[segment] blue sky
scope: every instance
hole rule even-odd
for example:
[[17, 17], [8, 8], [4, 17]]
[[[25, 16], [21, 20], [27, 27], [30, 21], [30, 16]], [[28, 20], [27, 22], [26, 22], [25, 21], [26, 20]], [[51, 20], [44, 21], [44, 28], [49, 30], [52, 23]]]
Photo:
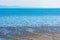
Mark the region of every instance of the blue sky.
[[10, 7], [26, 7], [31, 8], [29, 7], [36, 8], [60, 8], [60, 0], [0, 0], [0, 5], [3, 6], [7, 7], [5, 6]]

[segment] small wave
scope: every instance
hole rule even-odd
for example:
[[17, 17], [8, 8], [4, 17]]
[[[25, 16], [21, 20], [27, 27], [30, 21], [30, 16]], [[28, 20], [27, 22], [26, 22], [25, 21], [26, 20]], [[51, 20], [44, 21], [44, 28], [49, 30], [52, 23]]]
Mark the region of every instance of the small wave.
[[60, 25], [60, 16], [2, 16], [4, 17], [0, 17], [0, 26], [35, 26], [48, 25]]

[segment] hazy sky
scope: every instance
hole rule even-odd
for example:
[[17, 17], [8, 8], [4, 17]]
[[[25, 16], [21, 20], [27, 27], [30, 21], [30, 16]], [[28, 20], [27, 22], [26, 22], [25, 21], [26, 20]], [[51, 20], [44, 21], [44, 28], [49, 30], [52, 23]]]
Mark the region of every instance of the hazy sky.
[[60, 0], [0, 0], [0, 5], [3, 6], [10, 6], [23, 7], [54, 7], [55, 8], [60, 7]]

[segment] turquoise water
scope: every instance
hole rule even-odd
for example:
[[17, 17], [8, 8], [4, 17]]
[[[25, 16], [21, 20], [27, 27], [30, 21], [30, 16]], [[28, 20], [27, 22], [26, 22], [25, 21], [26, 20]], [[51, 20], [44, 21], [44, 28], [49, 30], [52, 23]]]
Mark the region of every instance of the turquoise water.
[[[32, 9], [28, 8], [30, 9], [26, 8], [28, 9], [24, 8], [0, 8], [0, 28], [2, 26], [3, 27], [8, 26], [12, 27], [10, 26], [15, 27], [13, 26], [17, 27], [15, 26], [22, 26], [20, 27], [27, 26], [36, 26], [40, 27], [41, 25], [45, 25], [46, 24], [50, 26], [52, 26], [59, 25], [60, 27], [60, 9], [55, 9], [57, 8], [53, 9], [45, 9], [47, 8], [43, 9], [39, 8], [40, 9], [34, 9], [30, 8]], [[7, 30], [3, 28], [3, 29], [0, 30], [0, 33], [6, 34], [5, 35], [10, 33], [12, 31], [8, 30]], [[57, 27], [57, 29], [54, 28], [53, 30], [51, 29], [46, 29], [47, 31], [52, 33], [53, 31], [55, 33], [60, 32], [60, 31]], [[34, 33], [34, 31], [39, 31], [37, 30], [32, 29], [28, 28], [30, 29], [25, 30], [29, 32]], [[26, 33], [27, 32], [16, 31], [16, 34], [22, 33]], [[0, 40], [6, 40], [4, 38], [0, 38]], [[15, 33], [14, 31], [13, 35]], [[12, 40], [12, 39], [11, 38], [11, 40]]]
[[60, 15], [60, 8], [54, 8], [56, 9], [52, 8], [0, 8], [0, 16], [7, 16], [16, 15], [23, 16], [21, 15], [26, 16], [32, 16], [30, 15], [34, 16], [38, 16], [39, 14], [39, 16], [46, 15]]
[[51, 25], [60, 25], [60, 9], [56, 8], [55, 9], [49, 8], [0, 8], [0, 26], [5, 26], [3, 25], [10, 26], [29, 26], [33, 25], [34, 26], [38, 26], [46, 24]]

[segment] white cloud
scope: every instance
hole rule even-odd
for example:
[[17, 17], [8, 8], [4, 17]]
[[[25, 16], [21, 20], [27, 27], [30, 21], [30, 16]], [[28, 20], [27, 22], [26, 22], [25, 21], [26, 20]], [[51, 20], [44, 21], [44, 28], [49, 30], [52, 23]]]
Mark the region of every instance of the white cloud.
[[60, 0], [0, 0], [0, 5], [13, 6], [26, 7], [56, 7], [54, 8], [59, 7], [60, 7]]

